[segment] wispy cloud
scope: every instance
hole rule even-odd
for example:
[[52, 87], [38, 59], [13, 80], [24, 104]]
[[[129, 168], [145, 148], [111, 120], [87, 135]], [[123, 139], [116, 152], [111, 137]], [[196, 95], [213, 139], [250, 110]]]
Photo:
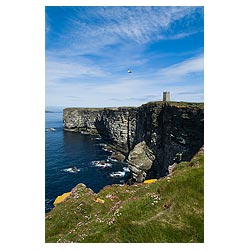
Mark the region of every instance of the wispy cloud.
[[[48, 7], [46, 17], [46, 98], [49, 105], [53, 103], [57, 105], [61, 104], [70, 106], [70, 102], [80, 106], [115, 106], [117, 102], [123, 105], [129, 104], [135, 105], [152, 100], [161, 100], [163, 90], [170, 90], [173, 98], [180, 99], [190, 98], [202, 99], [202, 91], [204, 63], [203, 54], [203, 8], [189, 7], [128, 7]], [[127, 68], [132, 68], [133, 74], [127, 74]], [[189, 41], [188, 45], [185, 44], [185, 38]], [[175, 49], [175, 43], [178, 43], [177, 49]], [[187, 92], [194, 92], [193, 96]]]
[[71, 79], [78, 79], [81, 77], [103, 77], [107, 75], [108, 73], [104, 71], [99, 67], [95, 65], [91, 65], [90, 63], [82, 63], [74, 62], [68, 59], [63, 59], [55, 57], [56, 58], [48, 58], [46, 61], [46, 80], [47, 84], [58, 83], [62, 80]]
[[[125, 40], [131, 40], [140, 44], [146, 43], [152, 41], [163, 38], [163, 33], [164, 31], [166, 38], [168, 35], [167, 31], [171, 31], [171, 27], [172, 23], [185, 17], [186, 16], [191, 14], [195, 9], [187, 7], [182, 8], [174, 7], [164, 7], [160, 8], [150, 7], [127, 7], [119, 8], [113, 7], [115, 8], [101, 8], [97, 15], [104, 19], [109, 20], [105, 25], [101, 27], [98, 31], [102, 30], [106, 32], [113, 37], [118, 37]], [[186, 31], [185, 36], [189, 35]]]
[[158, 70], [158, 74], [164, 76], [168, 79], [171, 80], [175, 80], [180, 79], [189, 75], [189, 74], [202, 73], [203, 73], [204, 69], [204, 55], [202, 54], [195, 57], [191, 58], [177, 64], [175, 64], [166, 68]]
[[172, 24], [190, 15], [196, 11], [196, 9], [192, 7], [162, 7], [160, 8], [147, 6], [149, 7], [114, 7], [82, 8], [74, 7], [75, 16], [69, 18], [64, 33], [60, 35], [60, 45], [71, 49], [72, 50], [79, 50], [89, 52], [97, 52], [101, 49], [107, 46], [111, 46], [122, 41], [127, 41], [139, 44], [143, 44], [161, 39], [179, 39], [193, 34], [195, 30], [184, 31], [180, 30], [180, 34], [173, 33]]
[[66, 98], [75, 99], [80, 99], [80, 97], [78, 96], [65, 96]]
[[180, 39], [185, 38], [198, 33], [202, 31], [203, 30], [197, 30], [195, 31], [185, 32], [172, 35], [170, 35], [165, 39], [172, 40], [176, 40]]
[[[203, 65], [198, 65], [203, 62], [203, 56], [201, 55], [196, 57], [185, 60], [180, 63], [171, 66], [160, 70], [154, 73], [129, 75], [125, 77], [110, 74], [109, 76], [101, 77], [99, 81], [90, 82], [90, 79], [79, 80], [73, 84], [72, 82], [61, 84], [56, 84], [56, 88], [53, 90], [50, 89], [50, 94], [69, 93], [65, 97], [65, 105], [68, 101], [72, 101], [80, 106], [116, 106], [115, 103], [120, 103], [120, 105], [126, 105], [127, 102], [131, 105], [138, 105], [149, 101], [160, 100], [162, 99], [162, 91], [167, 90], [171, 92], [171, 99], [176, 100], [189, 100], [190, 98], [194, 101], [202, 101], [203, 97], [203, 80], [189, 79], [188, 75], [191, 74], [203, 73]], [[58, 83], [60, 79], [55, 78], [54, 82]], [[68, 78], [72, 74], [67, 74]]]
[[179, 92], [178, 95], [193, 95], [200, 94], [203, 92], [200, 90], [196, 90], [198, 91], [191, 91]]
[[135, 102], [143, 102], [155, 100], [159, 100], [159, 95], [147, 95], [145, 96], [139, 97], [123, 98], [111, 98], [110, 100], [114, 101], [125, 102], [130, 101], [128, 102], [132, 101], [131, 102], [137, 101]]

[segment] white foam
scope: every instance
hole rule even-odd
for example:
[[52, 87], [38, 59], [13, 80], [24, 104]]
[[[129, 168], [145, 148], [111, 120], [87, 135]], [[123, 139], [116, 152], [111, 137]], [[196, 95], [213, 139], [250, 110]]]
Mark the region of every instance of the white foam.
[[81, 170], [79, 169], [67, 168], [63, 170], [64, 172], [75, 173], [79, 172]]
[[123, 167], [124, 172], [130, 172], [130, 171], [129, 167]]
[[118, 162], [118, 160], [110, 157], [108, 157], [108, 160], [115, 162]]
[[102, 147], [102, 151], [103, 150], [107, 152], [111, 152], [112, 154], [113, 151], [108, 149], [104, 147]]
[[46, 131], [53, 132], [57, 130], [54, 128], [47, 128]]
[[110, 167], [113, 165], [110, 163], [105, 163], [107, 162], [103, 163], [100, 161], [92, 161], [91, 164], [92, 165], [96, 167], [100, 167], [104, 168], [106, 167]]
[[117, 171], [119, 172], [114, 172], [110, 173], [110, 177], [116, 178], [120, 178], [125, 176], [125, 172], [123, 171]]
[[54, 200], [50, 199], [45, 199], [45, 203], [48, 204], [52, 202]]

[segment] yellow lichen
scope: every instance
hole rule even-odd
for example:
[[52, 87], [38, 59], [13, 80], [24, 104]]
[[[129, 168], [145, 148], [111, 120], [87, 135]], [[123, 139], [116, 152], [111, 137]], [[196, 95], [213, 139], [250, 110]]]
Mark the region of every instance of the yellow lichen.
[[62, 194], [62, 195], [57, 197], [54, 202], [53, 204], [55, 205], [63, 201], [69, 196], [71, 192], [69, 192]]
[[97, 197], [96, 202], [101, 203], [102, 203], [106, 202], [102, 199], [98, 198]]
[[157, 181], [157, 179], [148, 179], [150, 180], [146, 180], [143, 182], [147, 184]]

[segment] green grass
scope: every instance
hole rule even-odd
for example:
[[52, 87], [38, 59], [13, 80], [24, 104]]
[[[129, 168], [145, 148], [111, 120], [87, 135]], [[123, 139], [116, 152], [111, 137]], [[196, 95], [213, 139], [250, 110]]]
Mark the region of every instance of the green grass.
[[145, 104], [142, 105], [145, 106], [143, 105], [148, 106], [161, 106], [165, 104], [166, 102], [167, 104], [167, 105], [176, 107], [181, 108], [195, 108], [204, 109], [204, 103], [202, 102], [203, 103], [189, 102], [181, 102], [171, 101], [167, 102], [159, 101], [152, 101], [154, 102], [149, 102]]
[[[65, 108], [64, 111], [72, 111], [76, 110], [81, 111], [87, 110], [85, 111], [102, 111], [106, 109], [113, 110], [132, 109], [136, 108], [138, 107], [130, 106], [122, 106], [120, 107], [113, 107], [95, 108], [78, 108], [80, 107]], [[204, 109], [204, 103], [188, 102], [181, 102], [169, 101], [171, 102], [167, 102], [168, 105], [173, 106], [180, 108], [195, 108]], [[160, 101], [154, 101], [143, 104], [142, 106], [161, 106], [165, 104], [166, 102]]]
[[[103, 189], [97, 194], [95, 194], [85, 187], [80, 185], [75, 188], [72, 195], [65, 201], [57, 205], [46, 217], [46, 242], [131, 242], [204, 242], [204, 155], [202, 150], [189, 162], [183, 162], [177, 165], [170, 178], [165, 177], [151, 184], [140, 184], [129, 186], [122, 186], [116, 185], [108, 186]], [[104, 204], [95, 202], [97, 197], [106, 200]]]
[[81, 107], [77, 107], [65, 108], [64, 111], [76, 111], [74, 110], [81, 111], [97, 111], [112, 110], [116, 111], [124, 109], [133, 109], [137, 107], [131, 106], [122, 106], [120, 107], [111, 107], [97, 108], [93, 108], [85, 107], [87, 108]]

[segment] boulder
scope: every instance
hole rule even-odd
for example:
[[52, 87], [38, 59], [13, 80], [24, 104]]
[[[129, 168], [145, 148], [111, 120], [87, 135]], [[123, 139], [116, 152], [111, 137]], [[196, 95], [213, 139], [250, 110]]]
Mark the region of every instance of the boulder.
[[143, 142], [138, 143], [130, 153], [128, 157], [129, 170], [130, 169], [131, 170], [133, 178], [138, 182], [143, 182], [145, 179], [146, 175], [146, 171], [150, 169], [154, 160], [155, 160], [155, 157], [152, 151], [148, 147], [145, 141], [141, 141]]

